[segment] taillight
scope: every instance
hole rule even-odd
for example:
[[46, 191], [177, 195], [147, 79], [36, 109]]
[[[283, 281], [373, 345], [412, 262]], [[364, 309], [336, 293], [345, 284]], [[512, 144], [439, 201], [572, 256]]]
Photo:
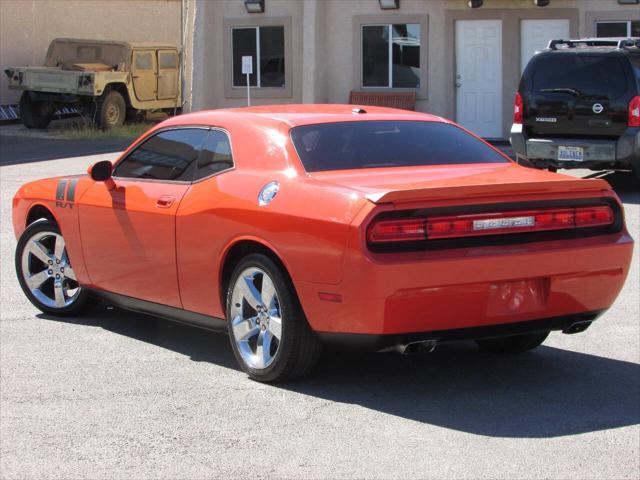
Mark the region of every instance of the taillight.
[[614, 212], [609, 205], [562, 208], [548, 208], [529, 210], [472, 214], [427, 216], [422, 218], [384, 219], [373, 222], [368, 229], [367, 239], [370, 244], [381, 243], [446, 239], [518, 233], [552, 231], [591, 227], [611, 226], [615, 220]]
[[405, 241], [417, 241], [425, 239], [425, 219], [399, 219], [397, 220], [383, 220], [375, 222], [369, 227], [367, 236], [368, 242], [373, 243], [398, 242]]
[[628, 126], [633, 127], [640, 127], [640, 96], [635, 96], [630, 102], [628, 108]]
[[523, 102], [522, 97], [518, 91], [515, 97], [514, 106], [514, 110], [513, 123], [518, 124], [523, 124]]
[[595, 206], [593, 207], [577, 208], [575, 214], [575, 221], [576, 227], [583, 227], [604, 226], [614, 224], [614, 215], [612, 209], [607, 206]]

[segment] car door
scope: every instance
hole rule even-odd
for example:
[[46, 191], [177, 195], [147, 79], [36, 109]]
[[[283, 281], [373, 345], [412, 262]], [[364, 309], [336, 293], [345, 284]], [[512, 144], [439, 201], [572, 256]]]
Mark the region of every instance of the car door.
[[136, 98], [140, 101], [149, 101], [156, 100], [157, 96], [157, 62], [155, 50], [149, 49], [147, 50], [136, 50], [133, 52], [132, 71], [132, 77], [134, 90]]
[[105, 183], [97, 182], [88, 189], [79, 201], [79, 219], [85, 265], [92, 284], [95, 288], [131, 297], [174, 307], [181, 307], [177, 276], [175, 230], [175, 216], [181, 201], [190, 186], [206, 130], [201, 128], [181, 128], [162, 131], [152, 136], [137, 147], [115, 166], [114, 174], [115, 188], [109, 190]]
[[178, 54], [176, 50], [166, 49], [158, 50], [158, 69], [157, 98], [162, 100], [169, 99], [174, 99], [177, 97], [178, 89]]

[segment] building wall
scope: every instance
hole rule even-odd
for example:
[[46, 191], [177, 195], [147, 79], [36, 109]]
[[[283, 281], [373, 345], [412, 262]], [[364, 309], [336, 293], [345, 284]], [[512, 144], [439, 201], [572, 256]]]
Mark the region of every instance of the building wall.
[[187, 58], [187, 77], [186, 100], [192, 109], [214, 108], [246, 105], [244, 91], [230, 89], [230, 26], [258, 25], [279, 20], [290, 26], [292, 53], [285, 63], [293, 81], [290, 92], [252, 92], [253, 104], [298, 102], [347, 103], [350, 90], [358, 90], [360, 81], [359, 24], [361, 19], [385, 22], [425, 21], [427, 32], [425, 49], [427, 64], [426, 78], [421, 78], [422, 87], [418, 93], [417, 110], [430, 112], [455, 119], [455, 21], [465, 19], [502, 19], [502, 63], [503, 67], [502, 100], [503, 135], [507, 136], [511, 123], [513, 98], [520, 75], [520, 22], [524, 19], [569, 19], [571, 36], [595, 36], [595, 21], [640, 19], [640, 6], [619, 5], [616, 0], [551, 0], [549, 7], [535, 7], [530, 0], [485, 0], [483, 8], [469, 9], [466, 0], [400, 0], [400, 10], [381, 10], [378, 0], [266, 0], [265, 12], [261, 14], [247, 14], [243, 0], [187, 0], [186, 4], [193, 18], [193, 30], [186, 33], [193, 50]]
[[[55, 37], [63, 37], [133, 41], [154, 41], [181, 45], [181, 0], [0, 0], [0, 67], [2, 71], [8, 66], [39, 65], [43, 63], [49, 43]], [[8, 90], [5, 74], [0, 73], [0, 104], [17, 103], [20, 93]]]

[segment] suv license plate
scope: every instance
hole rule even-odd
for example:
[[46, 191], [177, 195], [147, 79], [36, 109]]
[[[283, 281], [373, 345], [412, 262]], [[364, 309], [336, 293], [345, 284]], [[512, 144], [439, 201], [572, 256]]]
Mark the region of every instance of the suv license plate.
[[558, 161], [583, 161], [583, 155], [584, 151], [582, 147], [558, 146]]

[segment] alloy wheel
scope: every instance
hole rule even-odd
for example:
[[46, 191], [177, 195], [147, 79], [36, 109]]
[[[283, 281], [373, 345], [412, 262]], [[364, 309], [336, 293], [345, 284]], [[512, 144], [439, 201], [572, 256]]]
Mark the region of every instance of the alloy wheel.
[[21, 255], [22, 274], [26, 285], [32, 295], [40, 302], [47, 307], [60, 309], [70, 306], [78, 297], [81, 291], [72, 267], [69, 261], [63, 236], [57, 233], [44, 231], [34, 234], [26, 243]]
[[232, 291], [231, 308], [230, 318], [233, 337], [240, 355], [247, 366], [256, 369], [263, 369], [272, 364], [278, 352], [282, 336], [282, 316], [279, 298], [273, 281], [266, 272], [258, 268], [253, 267], [243, 270], [237, 278]]

